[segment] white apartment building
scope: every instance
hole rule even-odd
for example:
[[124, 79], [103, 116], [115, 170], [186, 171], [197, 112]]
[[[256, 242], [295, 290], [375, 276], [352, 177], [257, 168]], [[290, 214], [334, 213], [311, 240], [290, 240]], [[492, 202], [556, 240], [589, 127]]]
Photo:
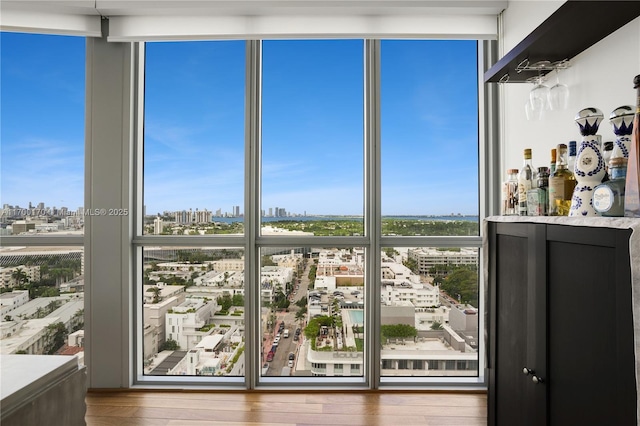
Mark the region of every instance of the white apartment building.
[[[381, 350], [382, 368], [381, 372], [383, 376], [410, 376], [431, 377], [454, 376], [477, 376], [477, 353], [470, 348], [466, 351], [457, 350], [440, 338], [417, 338], [414, 340], [385, 344]], [[364, 357], [362, 352], [338, 351], [314, 351], [307, 348], [306, 353], [307, 357], [306, 362], [311, 371], [311, 376], [363, 376]]]
[[1, 337], [0, 342], [0, 354], [14, 354], [23, 351], [28, 354], [42, 354], [47, 342], [47, 335], [46, 331], [48, 326], [59, 321], [57, 317], [48, 317], [47, 318], [12, 321], [0, 321], [0, 328]]
[[382, 280], [382, 304], [389, 306], [394, 306], [409, 303], [415, 308], [415, 311], [419, 312], [431, 307], [436, 307], [440, 305], [440, 296], [438, 287], [425, 283], [413, 283], [408, 281], [388, 280]]
[[244, 259], [223, 259], [210, 262], [213, 266], [213, 270], [224, 272], [229, 272], [234, 271], [241, 272], [244, 270], [244, 266], [245, 262]]
[[29, 294], [28, 290], [14, 290], [9, 293], [4, 293], [0, 295], [0, 316], [3, 318], [15, 309], [21, 306], [26, 304], [29, 300]]
[[195, 210], [189, 209], [188, 211], [184, 210], [174, 212], [175, 220], [176, 224], [206, 223], [211, 222], [212, 212], [207, 210]]
[[216, 301], [199, 297], [190, 296], [186, 298], [184, 302], [179, 305], [174, 307], [165, 314], [165, 338], [175, 340], [182, 350], [189, 350], [195, 347], [208, 332], [198, 330], [210, 323], [217, 306]]
[[301, 263], [303, 259], [303, 253], [296, 253], [292, 250], [290, 254], [276, 255], [271, 256], [272, 261], [280, 267], [286, 267], [296, 269]]
[[167, 285], [160, 283], [156, 285], [143, 285], [143, 292], [142, 296], [145, 304], [152, 304], [155, 296], [155, 293], [151, 290], [154, 288], [159, 288], [158, 298], [160, 299], [160, 302], [168, 299], [172, 297], [178, 297], [181, 304], [184, 300], [185, 286], [175, 285]]
[[41, 280], [40, 270], [40, 266], [36, 266], [18, 265], [20, 266], [6, 267], [0, 267], [0, 287], [11, 288], [19, 284], [17, 280], [14, 276], [14, 273], [19, 270], [24, 273], [28, 282], [37, 281]]
[[261, 269], [261, 282], [263, 283], [267, 282], [271, 284], [274, 289], [279, 285], [281, 286], [283, 290], [286, 288], [286, 283], [292, 283], [294, 276], [294, 270], [291, 268], [285, 268], [277, 266], [263, 266]]
[[460, 251], [452, 251], [444, 249], [428, 248], [422, 247], [407, 250], [407, 254], [408, 258], [416, 261], [418, 268], [420, 274], [429, 274], [429, 270], [436, 265], [443, 265], [456, 266], [469, 265], [478, 266], [478, 249], [474, 248], [461, 248]]
[[230, 375], [244, 375], [244, 356], [237, 354], [245, 347], [242, 343], [242, 335], [237, 327], [231, 327], [225, 330], [221, 329], [210, 330], [210, 334], [203, 337], [193, 348], [189, 349], [183, 359], [167, 372], [168, 375], [215, 375], [222, 374], [227, 368], [231, 369]]
[[163, 221], [159, 216], [154, 219], [154, 235], [158, 235], [162, 234], [163, 228]]

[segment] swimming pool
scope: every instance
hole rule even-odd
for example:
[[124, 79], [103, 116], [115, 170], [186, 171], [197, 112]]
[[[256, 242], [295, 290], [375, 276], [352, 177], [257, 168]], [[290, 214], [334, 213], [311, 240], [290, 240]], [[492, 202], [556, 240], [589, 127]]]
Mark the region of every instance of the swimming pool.
[[355, 324], [363, 324], [363, 310], [361, 309], [347, 309], [346, 311], [348, 312], [349, 316], [351, 322]]

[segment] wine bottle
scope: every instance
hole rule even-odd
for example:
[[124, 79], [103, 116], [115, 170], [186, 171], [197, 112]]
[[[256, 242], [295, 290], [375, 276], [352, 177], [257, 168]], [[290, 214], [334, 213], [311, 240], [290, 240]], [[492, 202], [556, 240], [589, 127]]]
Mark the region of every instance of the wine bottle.
[[637, 91], [636, 113], [634, 118], [633, 125], [629, 156], [627, 165], [627, 169], [625, 189], [625, 211], [624, 215], [627, 217], [640, 217], [640, 74], [634, 77], [634, 87]]
[[519, 196], [518, 201], [518, 214], [521, 216], [528, 216], [527, 205], [527, 191], [535, 187], [537, 182], [537, 177], [532, 164], [532, 154], [531, 149], [524, 149], [524, 163], [518, 175], [518, 192]]
[[549, 179], [549, 188], [548, 197], [549, 205], [548, 214], [551, 216], [568, 216], [571, 205], [573, 192], [576, 185], [576, 180], [573, 172], [568, 169], [567, 162], [567, 144], [558, 144], [557, 151], [556, 170]]

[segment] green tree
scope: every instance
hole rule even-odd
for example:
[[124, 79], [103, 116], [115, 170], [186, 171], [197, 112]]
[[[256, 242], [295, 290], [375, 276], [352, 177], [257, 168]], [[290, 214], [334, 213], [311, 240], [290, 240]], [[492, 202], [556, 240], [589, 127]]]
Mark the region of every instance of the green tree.
[[221, 308], [222, 311], [226, 311], [228, 312], [231, 307], [232, 305], [233, 307], [233, 302], [232, 298], [229, 294], [225, 294], [222, 296], [217, 298], [217, 303]]
[[403, 265], [410, 269], [414, 274], [419, 274], [419, 270], [418, 263], [415, 259], [411, 259], [409, 258], [403, 261]]
[[322, 326], [333, 327], [335, 322], [333, 317], [325, 316], [322, 316], [311, 319], [307, 325], [304, 330], [305, 337], [311, 341], [315, 341], [315, 338], [320, 334], [320, 330]]
[[276, 266], [271, 257], [271, 256], [264, 255], [261, 259], [261, 266]]
[[11, 274], [12, 279], [13, 279], [16, 286], [20, 287], [29, 282], [29, 279], [27, 275], [22, 268], [16, 268]]
[[383, 249], [384, 252], [388, 257], [393, 258], [400, 253], [392, 247], [387, 247]]
[[393, 338], [413, 338], [417, 336], [417, 332], [416, 328], [410, 325], [406, 324], [393, 324], [389, 325], [381, 325], [381, 332], [382, 342], [386, 342], [386, 339]]
[[42, 352], [49, 355], [53, 354], [64, 345], [67, 332], [66, 328], [62, 322], [58, 322], [49, 325], [46, 327], [44, 340], [45, 344]]
[[244, 296], [241, 294], [235, 294], [232, 298], [232, 306], [244, 306]]
[[168, 350], [173, 351], [178, 350], [181, 348], [180, 347], [176, 341], [172, 339], [167, 339], [164, 343], [160, 345], [159, 350], [160, 351]]
[[431, 330], [443, 330], [443, 326], [440, 322], [436, 321], [434, 321], [431, 326]]
[[307, 313], [307, 308], [308, 307], [304, 306], [297, 311], [295, 315], [295, 319], [298, 321], [303, 320]]
[[146, 292], [151, 292], [153, 296], [152, 300], [152, 304], [155, 304], [160, 302], [161, 301], [160, 292], [161, 294], [161, 289], [158, 287], [151, 287], [146, 290]]
[[459, 294], [461, 304], [462, 303], [467, 303], [477, 308], [478, 306], [478, 273], [474, 268], [460, 267], [449, 273], [440, 286], [441, 290], [445, 292], [454, 299], [458, 299]]

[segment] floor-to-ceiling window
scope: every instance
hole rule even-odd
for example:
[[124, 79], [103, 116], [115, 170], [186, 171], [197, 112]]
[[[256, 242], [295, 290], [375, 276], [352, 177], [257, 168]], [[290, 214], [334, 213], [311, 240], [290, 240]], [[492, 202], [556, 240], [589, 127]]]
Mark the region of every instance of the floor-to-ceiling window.
[[243, 235], [245, 168], [244, 153], [245, 41], [213, 41], [181, 43], [150, 43], [146, 45], [144, 137], [143, 210], [140, 218], [142, 234], [147, 237], [142, 248], [142, 263], [136, 283], [138, 307], [142, 312], [142, 353], [138, 355], [142, 361], [144, 376], [244, 376], [246, 343], [244, 302], [245, 290], [244, 268], [245, 246]]
[[475, 41], [419, 40], [382, 40], [381, 45], [381, 171], [382, 258], [379, 270], [381, 299], [381, 375], [386, 381], [401, 377], [478, 377], [479, 321], [479, 255], [477, 246], [465, 246], [456, 238], [479, 236], [478, 143], [478, 100], [477, 45]]
[[294, 384], [347, 383], [376, 387], [386, 382], [412, 384], [478, 377], [480, 299], [478, 291], [479, 225], [478, 47], [475, 41], [429, 40], [269, 40], [153, 43], [145, 45], [142, 160], [136, 165], [144, 184], [135, 196], [144, 205], [134, 246], [142, 253], [135, 272], [136, 306], [143, 321], [136, 324], [138, 378], [139, 382], [237, 384], [250, 377], [256, 384]]
[[1, 85], [0, 148], [1, 167], [0, 178], [0, 277], [2, 335], [0, 354], [78, 354], [83, 360], [84, 332], [84, 260], [83, 239], [85, 218], [84, 191], [85, 38], [76, 37], [2, 32], [0, 36]]

